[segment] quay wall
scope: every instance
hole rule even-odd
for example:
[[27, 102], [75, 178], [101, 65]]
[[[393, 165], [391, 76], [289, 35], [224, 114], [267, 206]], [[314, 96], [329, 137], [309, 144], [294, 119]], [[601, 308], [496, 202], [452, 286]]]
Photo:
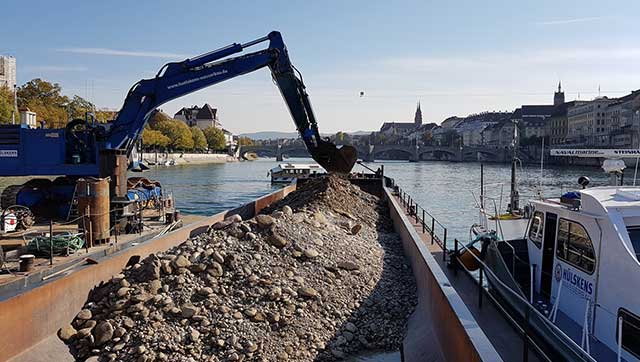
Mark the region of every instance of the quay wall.
[[[392, 195], [390, 189], [385, 187], [384, 192], [389, 205], [390, 213], [396, 231], [402, 239], [405, 255], [409, 259], [417, 285], [418, 293], [418, 305], [409, 322], [409, 329], [407, 337], [403, 344], [405, 361], [424, 361], [428, 360], [447, 361], [466, 361], [470, 362], [481, 361], [502, 362], [500, 356], [482, 330], [469, 310], [455, 290], [427, 247], [423, 244], [420, 237], [403, 212], [402, 207]], [[425, 345], [432, 349], [438, 345], [440, 349], [440, 356], [433, 356], [434, 351], [427, 349]], [[425, 338], [434, 339], [433, 343], [425, 344]], [[417, 331], [411, 324], [423, 330]]]
[[[152, 239], [99, 260], [98, 264], [81, 266], [71, 274], [54, 279], [47, 283], [0, 302], [0, 325], [4, 332], [0, 341], [0, 361], [8, 361], [22, 352], [28, 353], [28, 349], [56, 333], [61, 326], [69, 323], [83, 306], [90, 290], [96, 285], [120, 273], [130, 259], [138, 257], [144, 258], [153, 253], [167, 250], [184, 242], [187, 238], [207, 231], [210, 225], [222, 220], [229, 215], [240, 214], [244, 220], [251, 217], [270, 204], [283, 198], [295, 189], [295, 185], [291, 185], [235, 209], [220, 213], [157, 238]], [[51, 360], [58, 360], [50, 355]]]
[[154, 162], [162, 163], [173, 160], [176, 165], [199, 164], [211, 164], [231, 162], [237, 161], [237, 158], [234, 157], [227, 154], [217, 154], [195, 153], [158, 153], [156, 158], [156, 153], [145, 153], [142, 154], [142, 159], [148, 162]]

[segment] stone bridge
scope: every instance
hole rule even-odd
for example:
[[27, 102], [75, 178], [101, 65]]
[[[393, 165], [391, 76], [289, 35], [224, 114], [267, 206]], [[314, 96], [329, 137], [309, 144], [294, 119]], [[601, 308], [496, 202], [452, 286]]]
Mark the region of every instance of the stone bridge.
[[[369, 162], [380, 160], [404, 160], [414, 162], [418, 161], [435, 160], [464, 162], [462, 161], [473, 162], [481, 161], [490, 162], [508, 162], [511, 158], [511, 151], [507, 149], [494, 148], [474, 146], [452, 147], [431, 146], [399, 145], [388, 144], [388, 145], [363, 145], [356, 146], [359, 159]], [[286, 156], [291, 157], [310, 157], [309, 153], [303, 145], [283, 146], [269, 145], [271, 146], [242, 146], [240, 152], [242, 154], [249, 152], [253, 152], [262, 157], [274, 157], [280, 161]], [[526, 163], [528, 160], [528, 155], [519, 153], [519, 155]]]

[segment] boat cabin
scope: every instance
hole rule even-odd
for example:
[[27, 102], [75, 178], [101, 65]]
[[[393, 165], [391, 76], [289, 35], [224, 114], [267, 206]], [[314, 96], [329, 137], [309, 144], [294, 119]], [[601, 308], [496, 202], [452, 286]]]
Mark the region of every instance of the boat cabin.
[[299, 164], [287, 163], [285, 164], [280, 164], [276, 167], [272, 168], [269, 173], [270, 174], [272, 183], [290, 183], [296, 179], [301, 179], [318, 176], [327, 172], [319, 165], [310, 163], [308, 164]]
[[592, 356], [601, 356], [597, 360], [617, 359], [617, 347], [621, 340], [621, 357], [628, 361], [640, 361], [640, 188], [614, 187], [595, 187], [565, 194], [561, 199], [531, 200], [534, 209], [526, 234], [529, 263], [531, 267], [535, 302], [551, 304], [557, 308], [555, 324], [579, 344], [584, 330], [597, 342], [592, 349]]

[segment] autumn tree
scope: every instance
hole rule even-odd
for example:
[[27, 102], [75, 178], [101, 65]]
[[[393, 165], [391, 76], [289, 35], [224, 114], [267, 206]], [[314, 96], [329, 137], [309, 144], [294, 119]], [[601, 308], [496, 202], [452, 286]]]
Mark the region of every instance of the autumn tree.
[[143, 145], [146, 147], [155, 148], [159, 147], [160, 148], [165, 148], [170, 144], [171, 140], [166, 136], [159, 131], [151, 129], [147, 127], [143, 130], [142, 137]]
[[242, 136], [238, 138], [238, 145], [243, 146], [252, 146], [254, 145], [254, 141], [250, 138], [245, 136]]
[[19, 108], [26, 107], [37, 114], [37, 121], [46, 121], [49, 128], [60, 128], [65, 126], [68, 120], [67, 109], [69, 98], [61, 94], [61, 86], [56, 83], [51, 83], [39, 78], [36, 78], [19, 87], [17, 91], [18, 104]]
[[214, 150], [223, 150], [226, 146], [226, 142], [223, 131], [215, 127], [207, 127], [203, 132], [208, 144], [209, 149]]
[[206, 149], [208, 144], [205, 136], [202, 130], [196, 126], [192, 126], [191, 129], [192, 138], [194, 143], [194, 149], [197, 150], [202, 151]]
[[[0, 124], [7, 124], [11, 123], [12, 118], [11, 118], [14, 108], [13, 93], [7, 86], [2, 86], [0, 89]], [[16, 122], [19, 116], [16, 113]]]
[[154, 126], [155, 130], [160, 131], [164, 135], [170, 139], [169, 146], [174, 149], [187, 151], [193, 149], [194, 145], [194, 142], [191, 131], [185, 123], [178, 120], [169, 119], [160, 121]]
[[94, 112], [95, 106], [91, 102], [75, 94], [72, 99], [68, 103], [67, 108], [70, 119], [84, 119], [87, 112]]

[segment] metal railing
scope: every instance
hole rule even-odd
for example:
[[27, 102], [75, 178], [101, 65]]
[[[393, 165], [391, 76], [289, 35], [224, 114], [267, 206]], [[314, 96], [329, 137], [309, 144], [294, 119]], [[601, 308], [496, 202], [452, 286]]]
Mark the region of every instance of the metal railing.
[[394, 185], [394, 191], [400, 200], [403, 207], [407, 210], [410, 217], [414, 219], [416, 223], [420, 225], [423, 233], [429, 235], [431, 244], [437, 244], [442, 250], [442, 260], [446, 261], [448, 248], [447, 247], [447, 236], [448, 232], [447, 228], [430, 213], [416, 202], [412, 197], [398, 186]]
[[[531, 305], [530, 301], [512, 289], [506, 284], [476, 255], [464, 244], [454, 238], [454, 250], [450, 258], [450, 263], [454, 270], [454, 276], [461, 269], [475, 282], [478, 288], [478, 304], [481, 309], [483, 296], [488, 297], [492, 303], [519, 334], [523, 341], [523, 350], [522, 361], [528, 361], [529, 350], [532, 349], [539, 357], [548, 362], [555, 362], [560, 355], [572, 361], [595, 362], [597, 361], [578, 345], [550, 320], [550, 316], [545, 315]], [[548, 347], [540, 341], [541, 336], [533, 330], [537, 328], [539, 332], [542, 329], [555, 336], [557, 356], [549, 354]], [[464, 250], [478, 263], [478, 273], [473, 273], [465, 267], [459, 258]], [[502, 292], [502, 296], [498, 297], [485, 287], [490, 280], [494, 289]], [[512, 301], [512, 305], [504, 305], [507, 299]], [[518, 310], [523, 315], [518, 315]]]

